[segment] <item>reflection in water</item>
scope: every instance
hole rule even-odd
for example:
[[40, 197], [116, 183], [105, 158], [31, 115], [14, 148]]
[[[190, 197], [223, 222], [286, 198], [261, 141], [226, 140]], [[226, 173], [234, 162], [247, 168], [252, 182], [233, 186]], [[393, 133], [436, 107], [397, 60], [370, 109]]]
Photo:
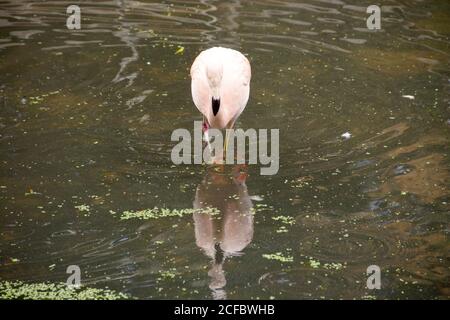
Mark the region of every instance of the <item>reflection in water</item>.
[[128, 86], [132, 85], [134, 81], [137, 76], [137, 72], [134, 72], [128, 75], [123, 75], [126, 68], [130, 63], [137, 61], [139, 55], [136, 47], [136, 43], [139, 37], [133, 36], [132, 29], [137, 23], [131, 23], [124, 21], [124, 17], [127, 10], [126, 4], [127, 2], [123, 0], [117, 0], [116, 2], [120, 9], [119, 14], [118, 20], [120, 24], [121, 28], [117, 31], [113, 32], [114, 35], [120, 38], [121, 41], [125, 43], [127, 47], [131, 48], [132, 56], [122, 58], [120, 64], [120, 68], [112, 81], [115, 83], [121, 82], [123, 80], [127, 79], [128, 81], [127, 87]]
[[223, 267], [226, 259], [228, 257], [241, 255], [243, 251], [253, 239], [253, 215], [252, 211], [253, 205], [248, 193], [246, 182], [247, 173], [240, 171], [241, 167], [237, 166], [233, 168], [231, 175], [216, 172], [213, 167], [207, 172], [203, 180], [197, 188], [194, 204], [194, 209], [211, 207], [219, 209], [221, 213], [218, 215], [210, 215], [199, 213], [194, 214], [196, 245], [200, 247], [207, 256], [211, 258], [211, 267], [208, 273], [211, 279], [209, 286], [215, 299], [226, 299], [226, 293], [224, 289], [226, 285], [226, 279]]

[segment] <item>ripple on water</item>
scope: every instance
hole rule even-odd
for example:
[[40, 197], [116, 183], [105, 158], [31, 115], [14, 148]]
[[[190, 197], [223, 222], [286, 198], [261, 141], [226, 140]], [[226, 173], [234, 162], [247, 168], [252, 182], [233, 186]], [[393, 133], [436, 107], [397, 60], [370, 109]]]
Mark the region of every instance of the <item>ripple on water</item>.
[[59, 238], [64, 237], [73, 236], [77, 235], [77, 232], [75, 230], [67, 229], [66, 230], [62, 230], [54, 232], [51, 235], [52, 238]]
[[[352, 272], [345, 269], [336, 271], [311, 269], [309, 268], [296, 268], [285, 271], [267, 273], [260, 277], [258, 282], [265, 292], [278, 298], [289, 297], [295, 297], [295, 299], [340, 298], [363, 296], [365, 291], [365, 282], [364, 273], [360, 272]], [[347, 295], [350, 290], [352, 295]]]
[[302, 239], [300, 247], [300, 252], [307, 256], [312, 256], [321, 259], [328, 259], [329, 261], [345, 263], [368, 263], [385, 258], [391, 255], [393, 251], [393, 245], [388, 239], [374, 235], [370, 235], [362, 233], [350, 232], [341, 232], [337, 234], [328, 235], [320, 234], [308, 236]]

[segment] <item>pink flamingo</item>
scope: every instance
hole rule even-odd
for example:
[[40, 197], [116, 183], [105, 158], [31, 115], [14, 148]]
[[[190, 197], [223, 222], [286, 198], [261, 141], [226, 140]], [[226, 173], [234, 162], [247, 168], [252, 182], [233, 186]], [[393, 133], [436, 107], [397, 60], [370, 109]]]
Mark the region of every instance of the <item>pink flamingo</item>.
[[[214, 47], [203, 51], [197, 56], [191, 67], [191, 89], [193, 101], [196, 106], [203, 115], [203, 130], [206, 136], [208, 128], [227, 129], [232, 129], [237, 119], [244, 109], [249, 99], [251, 72], [250, 64], [247, 58], [240, 52], [232, 49], [220, 47]], [[228, 141], [228, 135], [226, 134], [224, 147], [225, 153]]]

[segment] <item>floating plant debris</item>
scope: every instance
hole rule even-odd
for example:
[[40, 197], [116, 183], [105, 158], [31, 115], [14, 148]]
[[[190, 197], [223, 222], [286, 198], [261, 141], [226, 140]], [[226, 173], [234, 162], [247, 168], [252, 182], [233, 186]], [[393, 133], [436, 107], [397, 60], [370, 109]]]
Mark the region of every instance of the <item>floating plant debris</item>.
[[284, 216], [280, 215], [281, 216], [272, 217], [273, 220], [283, 222], [281, 223], [291, 225], [295, 224], [295, 219], [292, 217], [288, 216]]
[[36, 300], [112, 300], [129, 299], [130, 297], [122, 293], [119, 293], [112, 290], [86, 287], [70, 287], [63, 283], [49, 283], [45, 282], [39, 283], [26, 283], [19, 281], [2, 281], [0, 284], [0, 299], [4, 299], [9, 300], [13, 299]]
[[191, 215], [195, 213], [199, 213], [211, 215], [216, 215], [220, 213], [219, 209], [209, 207], [197, 209], [190, 208], [186, 209], [177, 209], [159, 208], [155, 207], [152, 209], [147, 209], [136, 211], [125, 211], [121, 214], [120, 218], [121, 220], [136, 219], [140, 219], [144, 220], [151, 219], [156, 219], [170, 217], [181, 217], [187, 215]]
[[178, 54], [182, 54], [184, 53], [184, 49], [186, 49], [182, 46], [179, 46], [176, 51], [175, 53], [176, 55]]
[[311, 257], [309, 257], [309, 264], [311, 268], [317, 269], [321, 267], [328, 270], [340, 270], [344, 268], [346, 267], [341, 263], [333, 263], [335, 262], [327, 263], [323, 263]]
[[282, 252], [276, 252], [278, 253], [270, 254], [263, 254], [262, 257], [271, 260], [276, 260], [284, 263], [287, 262], [293, 262], [293, 257], [291, 256], [286, 256], [281, 253]]
[[171, 279], [175, 278], [176, 274], [174, 271], [176, 270], [169, 270], [167, 271], [160, 271], [159, 273], [161, 277], [162, 278], [158, 278], [159, 280], [164, 279]]
[[[45, 94], [43, 94], [39, 96], [33, 96], [29, 97], [29, 103], [33, 105], [36, 104], [38, 104], [44, 101], [45, 98], [51, 95], [54, 95], [59, 93], [60, 92], [58, 89], [57, 91], [53, 91]], [[23, 101], [22, 102], [23, 104]], [[26, 101], [25, 102], [26, 104]]]
[[81, 204], [83, 205], [78, 205], [74, 207], [79, 211], [79, 212], [84, 214], [85, 215], [89, 215], [90, 213], [90, 207], [89, 205]]

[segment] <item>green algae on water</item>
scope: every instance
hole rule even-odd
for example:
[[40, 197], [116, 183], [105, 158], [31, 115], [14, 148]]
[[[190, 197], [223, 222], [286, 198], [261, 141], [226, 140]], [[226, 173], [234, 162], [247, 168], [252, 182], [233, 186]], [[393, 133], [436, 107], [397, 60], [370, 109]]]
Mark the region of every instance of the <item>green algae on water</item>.
[[262, 257], [270, 260], [274, 260], [279, 261], [284, 263], [289, 262], [293, 262], [293, 257], [291, 256], [286, 256], [281, 253], [282, 252], [276, 252], [278, 253], [270, 254], [263, 254]]
[[344, 268], [345, 266], [341, 263], [325, 263], [324, 266], [325, 269], [332, 270], [340, 270]]
[[288, 231], [288, 230], [285, 226], [281, 226], [280, 228], [276, 230], [276, 233], [287, 233]]
[[197, 209], [190, 208], [186, 209], [177, 209], [159, 208], [155, 207], [152, 209], [147, 209], [136, 211], [125, 211], [121, 214], [120, 218], [121, 220], [136, 219], [146, 220], [149, 219], [156, 219], [170, 217], [182, 217], [186, 215], [191, 215], [195, 213], [198, 213], [212, 215], [216, 215], [220, 213], [219, 209], [209, 207]]
[[0, 284], [0, 299], [11, 300], [15, 299], [26, 300], [112, 300], [129, 299], [130, 297], [122, 293], [120, 293], [107, 289], [100, 289], [80, 286], [79, 288], [67, 286], [65, 283], [49, 283], [45, 282], [39, 283], [25, 283], [21, 281], [2, 281]]
[[280, 215], [281, 216], [272, 217], [272, 219], [276, 221], [280, 221], [281, 223], [291, 225], [295, 224], [295, 219], [292, 217], [288, 216], [284, 216]]
[[311, 268], [316, 269], [323, 267], [324, 269], [331, 270], [340, 270], [344, 268], [346, 267], [341, 263], [333, 263], [335, 262], [327, 263], [323, 263], [318, 260], [315, 259], [311, 257], [309, 259], [309, 264]]
[[57, 90], [48, 93], [36, 96], [33, 96], [29, 97], [30, 104], [33, 105], [39, 104], [43, 102], [45, 98], [51, 95], [54, 95], [59, 93], [61, 91]]
[[250, 209], [250, 213], [253, 215], [256, 215], [254, 214], [262, 212], [267, 211], [273, 211], [274, 209], [274, 207], [263, 203], [258, 203]]
[[293, 217], [280, 215], [278, 216], [272, 217], [273, 220], [281, 222], [283, 225], [279, 227], [276, 231], [276, 233], [287, 233], [288, 231], [286, 225], [290, 225], [291, 226], [295, 224], [295, 220]]
[[90, 207], [89, 205], [81, 204], [83, 205], [79, 205], [75, 206], [76, 209], [81, 213], [82, 213], [87, 216], [90, 214]]
[[315, 260], [311, 258], [310, 257], [309, 264], [310, 266], [315, 269], [320, 267], [321, 264], [320, 261]]
[[161, 271], [159, 273], [161, 277], [157, 279], [159, 280], [166, 279], [174, 279], [176, 276], [175, 269], [171, 269], [173, 270]]

